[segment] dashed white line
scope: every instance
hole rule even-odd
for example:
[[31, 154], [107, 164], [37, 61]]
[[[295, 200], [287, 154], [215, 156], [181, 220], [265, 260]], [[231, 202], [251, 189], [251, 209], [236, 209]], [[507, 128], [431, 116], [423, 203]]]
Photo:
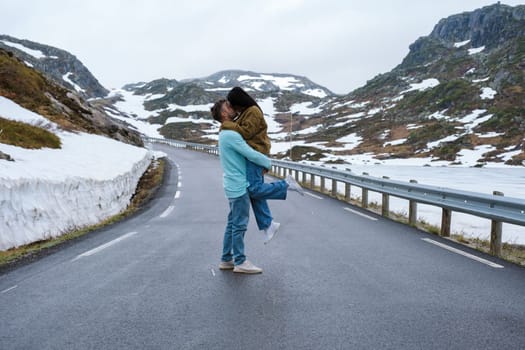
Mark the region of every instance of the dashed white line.
[[102, 250], [107, 248], [119, 242], [136, 234], [138, 233], [136, 232], [130, 232], [118, 238], [104, 244], [98, 247], [83, 253], [79, 255], [74, 259], [71, 261], [75, 261], [83, 257], [85, 257], [90, 256], [99, 252]]
[[178, 182], [177, 186], [178, 188], [182, 187], [182, 183], [180, 182]]
[[181, 192], [180, 191], [176, 191], [174, 199], [175, 198], [176, 199], [180, 198], [181, 194]]
[[322, 200], [323, 198], [321, 197], [306, 191], [303, 193], [314, 198]]
[[215, 272], [213, 268], [211, 268], [211, 272], [214, 277], [216, 276]]
[[428, 238], [422, 238], [423, 241], [430, 243], [450, 251], [466, 257], [471, 259], [482, 263], [494, 268], [504, 268], [504, 266], [494, 263], [490, 261], [471, 254], [463, 251], [459, 249], [454, 248], [442, 243], [433, 240]]
[[16, 284], [15, 286], [11, 287], [0, 292], [0, 294], [3, 294], [8, 292], [18, 287]]
[[160, 216], [160, 218], [164, 218], [171, 214], [171, 213], [174, 209], [175, 207], [172, 205], [168, 207]]
[[363, 217], [373, 221], [377, 221], [377, 218], [372, 217], [347, 207], [344, 207], [344, 210], [348, 211], [352, 213]]

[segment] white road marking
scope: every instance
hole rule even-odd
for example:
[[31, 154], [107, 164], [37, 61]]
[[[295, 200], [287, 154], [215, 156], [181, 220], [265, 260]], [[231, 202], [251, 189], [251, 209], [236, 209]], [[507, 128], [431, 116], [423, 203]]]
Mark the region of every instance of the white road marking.
[[171, 213], [174, 209], [175, 207], [172, 205], [168, 207], [160, 216], [160, 218], [164, 218], [171, 214]]
[[322, 200], [323, 198], [321, 197], [306, 191], [305, 190], [304, 194], [312, 197], [318, 199]]
[[454, 248], [442, 243], [426, 238], [422, 238], [422, 240], [440, 247], [450, 251], [461, 255], [471, 259], [482, 263], [494, 268], [504, 268], [504, 266], [494, 263], [490, 261], [471, 254], [463, 251], [459, 249]]
[[180, 198], [181, 194], [181, 192], [180, 191], [176, 191], [175, 197], [173, 198], [177, 199]]
[[18, 287], [16, 284], [15, 286], [11, 287], [0, 292], [0, 294], [3, 294], [8, 292]]
[[182, 183], [180, 182], [178, 182], [177, 186], [178, 188], [182, 187]]
[[98, 247], [83, 253], [79, 255], [74, 259], [71, 261], [75, 261], [83, 257], [85, 257], [90, 256], [99, 252], [119, 242], [136, 234], [138, 233], [136, 232], [131, 232], [117, 238]]
[[213, 268], [211, 268], [211, 272], [214, 277], [216, 276], [215, 272]]
[[373, 221], [377, 221], [377, 218], [372, 217], [347, 207], [344, 207], [344, 210], [348, 211], [352, 213], [363, 217]]

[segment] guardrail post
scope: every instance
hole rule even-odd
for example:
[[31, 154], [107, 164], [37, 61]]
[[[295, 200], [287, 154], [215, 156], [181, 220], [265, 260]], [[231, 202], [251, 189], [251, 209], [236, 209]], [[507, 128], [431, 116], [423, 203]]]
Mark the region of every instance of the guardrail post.
[[[490, 252], [491, 255], [499, 257], [501, 256], [502, 238], [502, 222], [499, 222], [492, 219], [491, 228]], [[493, 194], [497, 196], [504, 196], [504, 193], [498, 191], [494, 191]]]
[[[417, 202], [413, 200], [410, 200], [409, 203], [409, 225], [414, 226], [416, 226], [417, 218]], [[417, 183], [417, 181], [415, 180], [410, 180], [410, 183]]]
[[[364, 208], [368, 208], [368, 189], [362, 187], [362, 207]], [[363, 175], [368, 176], [369, 174], [365, 172], [363, 172]]]
[[441, 231], [440, 235], [444, 237], [450, 237], [451, 221], [452, 210], [445, 208], [442, 209], [442, 214]]
[[[382, 196], [382, 216], [388, 218], [389, 216], [389, 194], [383, 193]], [[385, 176], [382, 177], [385, 179], [389, 179], [389, 177]]]
[[315, 175], [310, 173], [310, 189], [314, 189], [315, 185]]
[[350, 202], [351, 200], [351, 185], [349, 183], [345, 183], [345, 200], [346, 202]]
[[303, 185], [306, 183], [306, 172], [303, 171], [302, 174], [302, 181], [301, 181]]
[[331, 180], [332, 182], [332, 189], [331, 194], [333, 197], [337, 197], [337, 181], [333, 179]]
[[320, 188], [320, 192], [323, 193], [324, 193], [325, 185], [325, 177], [323, 176], [321, 176]]

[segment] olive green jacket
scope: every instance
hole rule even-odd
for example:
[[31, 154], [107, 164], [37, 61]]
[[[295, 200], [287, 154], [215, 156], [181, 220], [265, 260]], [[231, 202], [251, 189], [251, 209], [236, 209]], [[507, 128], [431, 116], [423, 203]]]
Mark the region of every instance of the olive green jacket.
[[269, 138], [267, 134], [267, 125], [262, 112], [257, 106], [252, 106], [248, 108], [237, 118], [235, 122], [229, 121], [222, 122], [221, 130], [232, 130], [238, 132], [249, 145], [257, 151], [266, 155], [269, 155], [271, 146]]

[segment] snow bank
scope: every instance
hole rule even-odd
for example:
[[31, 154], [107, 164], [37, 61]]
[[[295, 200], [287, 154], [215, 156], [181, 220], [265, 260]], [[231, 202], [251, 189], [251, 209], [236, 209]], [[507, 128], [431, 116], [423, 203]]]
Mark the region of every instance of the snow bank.
[[[102, 136], [80, 133], [55, 132], [62, 142], [62, 149], [49, 149], [31, 150], [0, 143], [0, 151], [9, 154], [15, 161], [0, 161], [0, 251], [33, 242], [58, 236], [72, 229], [95, 224], [124, 210], [128, 205], [140, 178], [149, 165], [152, 155], [148, 150], [119, 142]], [[41, 122], [40, 117], [5, 99], [0, 99], [0, 115], [9, 119], [23, 119], [34, 124]]]

